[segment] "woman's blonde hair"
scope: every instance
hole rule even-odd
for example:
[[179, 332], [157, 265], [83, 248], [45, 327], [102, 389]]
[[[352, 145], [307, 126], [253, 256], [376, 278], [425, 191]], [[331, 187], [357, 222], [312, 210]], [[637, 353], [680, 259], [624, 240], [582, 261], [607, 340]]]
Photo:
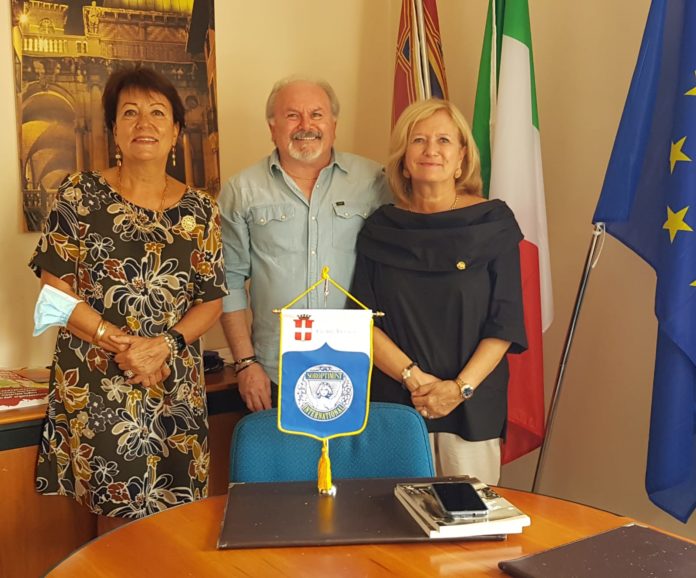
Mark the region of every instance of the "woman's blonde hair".
[[402, 113], [392, 131], [389, 160], [386, 168], [386, 172], [395, 200], [407, 205], [412, 193], [410, 179], [404, 176], [404, 157], [415, 124], [442, 110], [447, 112], [460, 133], [460, 142], [466, 149], [461, 168], [461, 175], [455, 179], [455, 186], [456, 190], [475, 195], [481, 195], [482, 189], [482, 181], [480, 173], [480, 156], [470, 128], [462, 113], [453, 103], [439, 99], [430, 99], [422, 101], [417, 101], [406, 108]]

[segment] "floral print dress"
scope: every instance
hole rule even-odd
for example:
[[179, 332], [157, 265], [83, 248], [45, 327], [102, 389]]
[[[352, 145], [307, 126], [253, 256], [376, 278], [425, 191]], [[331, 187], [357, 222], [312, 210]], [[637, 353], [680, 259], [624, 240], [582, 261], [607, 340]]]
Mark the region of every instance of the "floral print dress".
[[[200, 341], [190, 345], [171, 364], [172, 375], [154, 388], [128, 384], [111, 353], [60, 328], [51, 372], [48, 413], [43, 428], [35, 483], [40, 493], [71, 496], [97, 514], [134, 519], [207, 496], [209, 461], [207, 414]], [[67, 282], [79, 296], [106, 319], [129, 333], [150, 338], [168, 330], [193, 306], [226, 295], [218, 210], [213, 198], [188, 188], [179, 202], [161, 214], [130, 204], [95, 171], [70, 176], [61, 186], [30, 264], [37, 276], [43, 269]]]

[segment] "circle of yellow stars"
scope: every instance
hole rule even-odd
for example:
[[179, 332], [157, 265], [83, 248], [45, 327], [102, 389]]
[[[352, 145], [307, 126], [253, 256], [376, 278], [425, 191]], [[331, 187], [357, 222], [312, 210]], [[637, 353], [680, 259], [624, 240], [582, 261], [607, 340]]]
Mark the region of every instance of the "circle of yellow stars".
[[[667, 218], [662, 228], [669, 232], [670, 243], [674, 242], [678, 232], [693, 232], [693, 228], [685, 221], [689, 206], [687, 206], [677, 211], [673, 211], [671, 207], [667, 205]], [[669, 159], [670, 165], [670, 174], [673, 174], [677, 163], [684, 162], [692, 162], [692, 160], [683, 150], [687, 137], [685, 136], [674, 142], [671, 143]], [[696, 96], [696, 87], [694, 87], [683, 94], [686, 96]], [[689, 284], [696, 288], [696, 280]]]

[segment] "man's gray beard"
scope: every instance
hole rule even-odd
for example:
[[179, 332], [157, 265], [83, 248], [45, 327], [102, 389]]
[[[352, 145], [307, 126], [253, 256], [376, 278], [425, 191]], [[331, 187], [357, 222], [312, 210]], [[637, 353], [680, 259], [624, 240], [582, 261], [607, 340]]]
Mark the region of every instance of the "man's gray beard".
[[291, 140], [288, 147], [288, 151], [290, 156], [295, 160], [308, 162], [313, 161], [317, 159], [322, 155], [323, 151], [323, 147], [321, 146], [315, 149], [311, 149], [309, 148], [304, 150], [300, 149], [294, 147], [295, 141]]

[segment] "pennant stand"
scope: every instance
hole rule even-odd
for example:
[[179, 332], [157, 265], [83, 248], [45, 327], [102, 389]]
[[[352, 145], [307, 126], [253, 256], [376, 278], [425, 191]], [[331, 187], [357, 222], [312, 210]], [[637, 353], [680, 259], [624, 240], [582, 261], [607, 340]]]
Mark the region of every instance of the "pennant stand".
[[[381, 312], [373, 312], [330, 277], [329, 268], [324, 266], [319, 280], [281, 309], [274, 309], [280, 316], [280, 327], [278, 429], [285, 433], [311, 437], [321, 442], [322, 447], [317, 469], [317, 484], [319, 493], [333, 497], [337, 491], [332, 479], [331, 462], [329, 454], [329, 440], [336, 437], [356, 435], [362, 432], [367, 424], [369, 408], [369, 388], [372, 368], [373, 346], [372, 342], [373, 316], [383, 316]], [[358, 309], [290, 309], [299, 301], [322, 285], [326, 302], [331, 284], [360, 307]]]

